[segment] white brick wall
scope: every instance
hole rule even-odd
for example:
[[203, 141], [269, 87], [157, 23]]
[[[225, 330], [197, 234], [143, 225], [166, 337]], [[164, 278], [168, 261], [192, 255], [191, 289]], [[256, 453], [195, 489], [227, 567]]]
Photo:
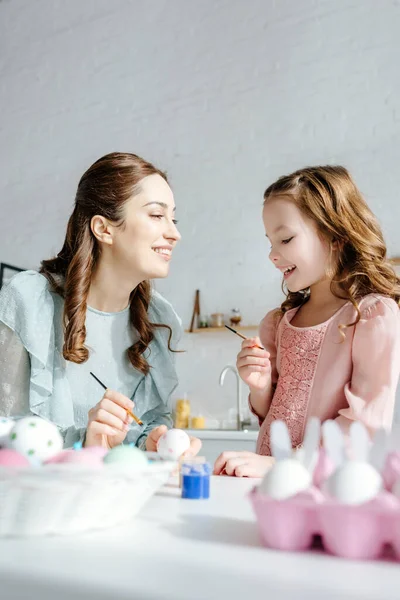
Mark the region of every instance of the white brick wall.
[[[3, 0], [0, 4], [0, 71], [1, 141], [0, 190], [2, 216], [0, 260], [25, 267], [36, 267], [40, 260], [59, 249], [79, 176], [92, 161], [111, 150], [135, 151], [169, 171], [176, 198], [183, 241], [175, 257], [170, 278], [159, 286], [189, 323], [195, 288], [201, 288], [204, 313], [240, 306], [247, 322], [256, 322], [280, 299], [279, 280], [267, 261], [267, 249], [260, 218], [263, 189], [277, 176], [309, 163], [342, 163], [349, 167], [383, 225], [391, 254], [400, 254], [398, 182], [400, 106], [399, 61], [400, 6], [398, 0], [151, 0], [34, 0]], [[239, 340], [228, 336], [220, 339], [201, 336], [184, 341], [190, 352], [179, 363], [183, 387], [211, 414], [223, 414], [232, 402], [233, 381], [221, 392], [215, 377], [226, 362], [233, 362]], [[199, 369], [210, 380], [200, 388]]]

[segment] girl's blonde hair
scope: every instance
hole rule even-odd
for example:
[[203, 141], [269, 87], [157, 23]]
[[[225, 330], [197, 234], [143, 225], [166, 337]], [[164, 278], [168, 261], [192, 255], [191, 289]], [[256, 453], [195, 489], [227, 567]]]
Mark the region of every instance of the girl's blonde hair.
[[[347, 326], [355, 325], [361, 318], [358, 302], [368, 294], [375, 293], [390, 297], [400, 304], [400, 279], [396, 274], [393, 266], [387, 258], [387, 251], [381, 229], [375, 216], [369, 208], [347, 170], [341, 166], [319, 166], [305, 168], [280, 178], [267, 188], [264, 194], [264, 204], [277, 196], [293, 201], [303, 214], [315, 222], [322, 237], [330, 242], [337, 241], [339, 249], [336, 263], [333, 268], [331, 289], [335, 296], [350, 300], [357, 312], [357, 319]], [[281, 314], [304, 303], [309, 298], [310, 290], [306, 289], [298, 292], [286, 291], [286, 298], [281, 307]]]

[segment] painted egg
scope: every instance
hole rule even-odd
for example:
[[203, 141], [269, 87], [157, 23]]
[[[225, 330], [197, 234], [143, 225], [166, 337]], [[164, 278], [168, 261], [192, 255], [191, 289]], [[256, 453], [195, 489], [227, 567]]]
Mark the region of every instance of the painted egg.
[[179, 459], [181, 455], [189, 449], [190, 445], [190, 439], [188, 435], [185, 431], [178, 429], [170, 429], [159, 438], [157, 445], [157, 453], [165, 460], [171, 460], [175, 461]]
[[5, 417], [0, 417], [0, 448], [6, 446], [7, 444], [7, 439], [8, 435], [13, 427], [15, 423], [16, 422], [12, 419]]
[[383, 485], [382, 478], [376, 469], [369, 463], [353, 460], [347, 461], [335, 471], [323, 485], [324, 491], [337, 499], [340, 503], [351, 505], [359, 505], [371, 501], [382, 491]]
[[36, 416], [29, 416], [18, 420], [8, 434], [7, 447], [18, 452], [34, 462], [44, 462], [59, 453], [62, 449], [63, 445], [63, 441], [57, 427], [51, 422]]
[[309, 471], [303, 466], [299, 460], [293, 458], [289, 458], [279, 461], [277, 461], [266, 474], [263, 479], [258, 488], [259, 492], [277, 500], [284, 500], [308, 489], [312, 484], [312, 477]]

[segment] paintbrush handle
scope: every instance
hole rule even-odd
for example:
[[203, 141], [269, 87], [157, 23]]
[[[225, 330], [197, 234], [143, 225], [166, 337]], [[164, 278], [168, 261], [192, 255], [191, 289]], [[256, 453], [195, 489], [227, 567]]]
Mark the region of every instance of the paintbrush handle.
[[[125, 409], [128, 414], [132, 417], [137, 424], [142, 425], [143, 425], [143, 423], [134, 413], [127, 409]], [[106, 385], [102, 382], [99, 379], [94, 373], [90, 372], [90, 375], [106, 390], [108, 389]]]
[[[248, 339], [248, 338], [237, 331], [231, 327], [226, 325], [225, 326], [226, 328], [238, 336], [242, 339], [244, 340]], [[256, 345], [256, 347], [262, 350], [265, 350], [262, 346]]]

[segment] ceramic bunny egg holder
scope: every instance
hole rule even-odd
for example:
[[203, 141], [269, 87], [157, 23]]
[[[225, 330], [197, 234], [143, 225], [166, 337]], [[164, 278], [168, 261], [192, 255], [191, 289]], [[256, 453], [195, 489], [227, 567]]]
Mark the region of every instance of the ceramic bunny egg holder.
[[[250, 497], [256, 516], [263, 544], [271, 548], [289, 551], [304, 551], [311, 548], [317, 535], [321, 537], [324, 550], [338, 556], [356, 559], [375, 559], [381, 557], [385, 546], [389, 544], [392, 548], [395, 559], [400, 561], [400, 428], [396, 426], [389, 435], [382, 430], [377, 432], [372, 443], [365, 427], [359, 422], [352, 423], [347, 440], [336, 421], [327, 421], [321, 426], [318, 419], [312, 418], [307, 423], [302, 447], [297, 450], [292, 450], [289, 432], [284, 421], [274, 421], [271, 426], [271, 449], [276, 461], [259, 485], [252, 490]], [[321, 435], [324, 444], [320, 448]]]

